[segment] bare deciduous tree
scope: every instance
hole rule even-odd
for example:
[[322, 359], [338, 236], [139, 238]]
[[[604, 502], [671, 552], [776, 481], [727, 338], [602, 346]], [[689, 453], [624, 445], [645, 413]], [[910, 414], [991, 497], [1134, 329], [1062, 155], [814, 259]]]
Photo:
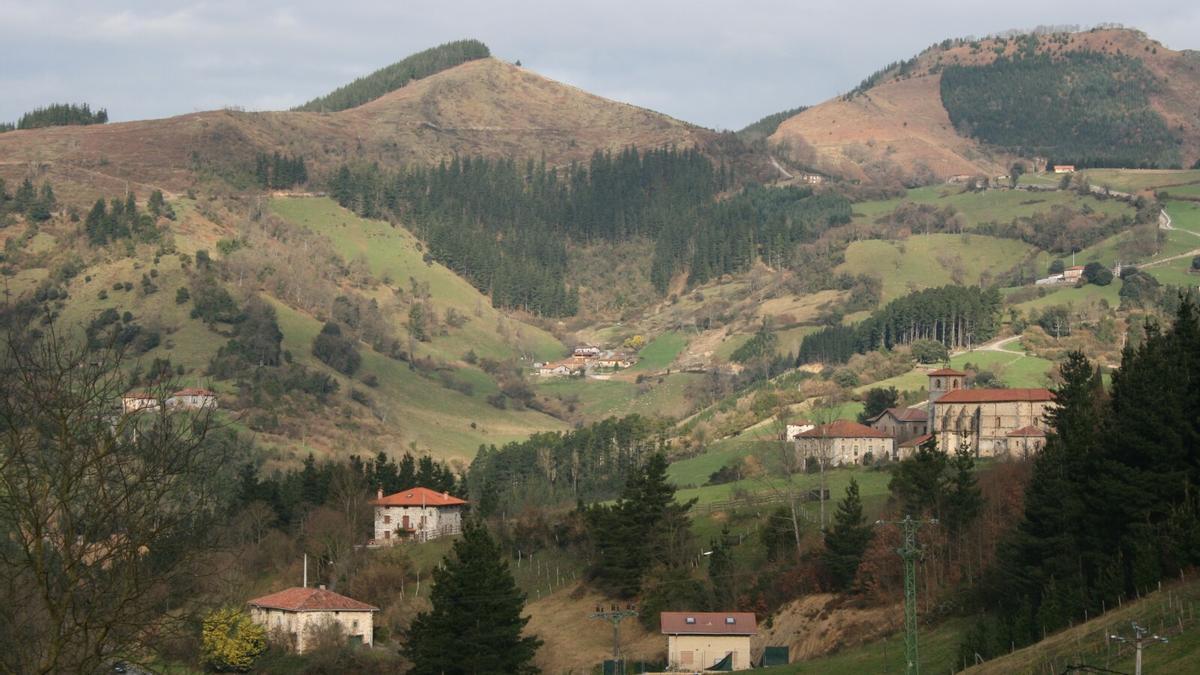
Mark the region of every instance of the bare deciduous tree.
[[43, 336], [7, 334], [0, 349], [0, 375], [5, 383], [0, 399], [0, 645], [0, 670], [17, 673], [94, 672], [115, 658], [136, 659], [150, 654], [183, 615], [180, 609], [196, 579], [198, 557], [207, 552], [230, 480], [228, 456], [236, 444], [211, 438], [208, 411], [168, 411], [164, 403], [168, 389], [156, 392], [159, 404], [137, 412], [122, 412], [121, 399], [126, 390], [118, 351], [95, 352], [74, 344], [51, 329]]

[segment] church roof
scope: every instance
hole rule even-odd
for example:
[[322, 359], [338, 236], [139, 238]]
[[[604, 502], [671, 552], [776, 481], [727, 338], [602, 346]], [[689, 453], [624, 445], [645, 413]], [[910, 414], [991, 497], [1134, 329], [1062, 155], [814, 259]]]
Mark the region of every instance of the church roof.
[[958, 389], [945, 394], [936, 401], [937, 405], [953, 403], [1023, 402], [1046, 402], [1054, 400], [1053, 392], [1043, 388], [1016, 388], [1008, 389], [1002, 388], [996, 389], [983, 388], [979, 389]]
[[967, 373], [951, 368], [942, 368], [928, 373], [929, 376], [960, 376], [965, 377]]

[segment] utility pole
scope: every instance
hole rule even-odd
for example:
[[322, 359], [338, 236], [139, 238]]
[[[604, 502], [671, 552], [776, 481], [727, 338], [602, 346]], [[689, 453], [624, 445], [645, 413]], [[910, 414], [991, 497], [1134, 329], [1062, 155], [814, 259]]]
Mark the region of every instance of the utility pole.
[[612, 624], [613, 632], [613, 657], [614, 665], [620, 662], [620, 639], [619, 628], [620, 624], [624, 619], [638, 616], [638, 612], [634, 609], [632, 605], [628, 605], [626, 609], [621, 609], [613, 604], [610, 609], [606, 611], [600, 606], [596, 606], [596, 611], [590, 614], [588, 618], [595, 619], [606, 620]]
[[923, 524], [937, 525], [937, 519], [918, 520], [907, 514], [902, 521], [876, 521], [877, 526], [888, 524], [896, 525], [902, 529], [903, 542], [897, 552], [903, 560], [904, 568], [905, 610], [905, 643], [906, 665], [905, 674], [910, 675], [919, 675], [919, 667], [917, 609], [915, 564], [922, 551], [917, 545], [916, 538], [917, 532]]
[[1131, 622], [1134, 634], [1134, 638], [1126, 638], [1115, 634], [1108, 636], [1113, 640], [1124, 643], [1134, 644], [1135, 648], [1135, 675], [1142, 675], [1142, 656], [1144, 648], [1149, 645], [1157, 643], [1167, 643], [1168, 639], [1155, 634], [1147, 635], [1149, 630], [1141, 626], [1135, 621]]

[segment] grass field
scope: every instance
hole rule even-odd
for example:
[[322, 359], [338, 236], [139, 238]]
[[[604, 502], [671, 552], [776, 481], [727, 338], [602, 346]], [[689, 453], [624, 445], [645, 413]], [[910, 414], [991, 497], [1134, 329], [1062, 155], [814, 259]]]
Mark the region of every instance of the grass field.
[[682, 333], [675, 331], [667, 331], [657, 336], [643, 347], [638, 354], [639, 360], [630, 370], [637, 371], [655, 371], [664, 369], [669, 366], [687, 345], [687, 338]]
[[535, 383], [535, 390], [541, 395], [575, 401], [579, 410], [588, 421], [595, 421], [614, 416], [619, 417], [635, 413], [646, 416], [681, 417], [687, 413], [690, 405], [685, 393], [688, 384], [704, 376], [693, 373], [673, 373], [660, 377], [650, 378], [641, 385], [625, 380], [603, 380], [576, 378], [545, 378]]
[[1124, 192], [1132, 192], [1148, 189], [1165, 190], [1171, 193], [1176, 192], [1180, 186], [1200, 183], [1200, 170], [1147, 170], [1125, 169], [1089, 169], [1082, 172], [1093, 186], [1107, 187]]
[[968, 229], [987, 222], [1007, 223], [1017, 217], [1027, 217], [1059, 205], [1080, 209], [1085, 204], [1094, 210], [1109, 215], [1132, 214], [1132, 208], [1122, 202], [1114, 200], [1103, 200], [1066, 191], [1038, 192], [1007, 190], [989, 190], [981, 192], [968, 192], [960, 185], [938, 185], [909, 190], [905, 197], [855, 204], [854, 209], [856, 220], [871, 221], [892, 211], [903, 202], [934, 205], [939, 208], [951, 206], [964, 216]]
[[1099, 286], [1088, 284], [1078, 288], [1073, 286], [1051, 287], [1046, 287], [1046, 295], [1016, 304], [1015, 307], [1028, 313], [1033, 310], [1040, 310], [1053, 305], [1067, 305], [1080, 306], [1090, 303], [1098, 303], [1102, 300], [1107, 302], [1109, 306], [1114, 308], [1118, 307], [1120, 302], [1119, 293], [1123, 282], [1117, 278], [1112, 283], [1106, 286]]
[[463, 279], [438, 263], [424, 261], [423, 247], [410, 232], [382, 221], [363, 219], [326, 198], [281, 198], [270, 201], [272, 210], [283, 218], [329, 237], [335, 248], [346, 260], [364, 259], [373, 276], [407, 290], [410, 278], [428, 284], [435, 307], [440, 310], [453, 307], [470, 319], [463, 327], [422, 346], [422, 352], [428, 351], [444, 359], [457, 361], [470, 349], [481, 357], [498, 358], [527, 357], [531, 360], [544, 360], [559, 357], [564, 353], [564, 346], [548, 333], [536, 327], [505, 318], [507, 336], [501, 335], [499, 325], [503, 315], [491, 306], [489, 299]]
[[882, 303], [919, 289], [954, 284], [954, 268], [960, 269], [962, 283], [976, 284], [985, 273], [994, 276], [1005, 272], [1030, 255], [1038, 256], [1038, 267], [1043, 268], [1049, 264], [1049, 256], [1019, 241], [967, 234], [913, 235], [904, 241], [865, 240], [852, 243], [846, 252], [845, 262], [837, 268], [838, 272], [877, 276], [883, 279]]

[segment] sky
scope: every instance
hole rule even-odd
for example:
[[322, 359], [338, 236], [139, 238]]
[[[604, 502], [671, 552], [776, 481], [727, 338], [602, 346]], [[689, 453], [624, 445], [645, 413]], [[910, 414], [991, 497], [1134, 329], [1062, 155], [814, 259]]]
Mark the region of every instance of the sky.
[[364, 2], [357, 0], [220, 0], [177, 2], [165, 0], [0, 0], [0, 121], [15, 121], [23, 112], [51, 102], [84, 102], [108, 109], [111, 121], [153, 118], [229, 106], [253, 110], [287, 109], [412, 53], [454, 39], [477, 38], [489, 45], [494, 56], [600, 95], [645, 107], [715, 129], [737, 129], [775, 111], [819, 102], [847, 90], [884, 64], [906, 58], [945, 38], [983, 35], [1035, 26], [1116, 23], [1139, 28], [1172, 49], [1200, 48], [1200, 2], [1189, 0], [1053, 0], [952, 1], [752, 0], [702, 1], [610, 0], [605, 3], [533, 0]]

